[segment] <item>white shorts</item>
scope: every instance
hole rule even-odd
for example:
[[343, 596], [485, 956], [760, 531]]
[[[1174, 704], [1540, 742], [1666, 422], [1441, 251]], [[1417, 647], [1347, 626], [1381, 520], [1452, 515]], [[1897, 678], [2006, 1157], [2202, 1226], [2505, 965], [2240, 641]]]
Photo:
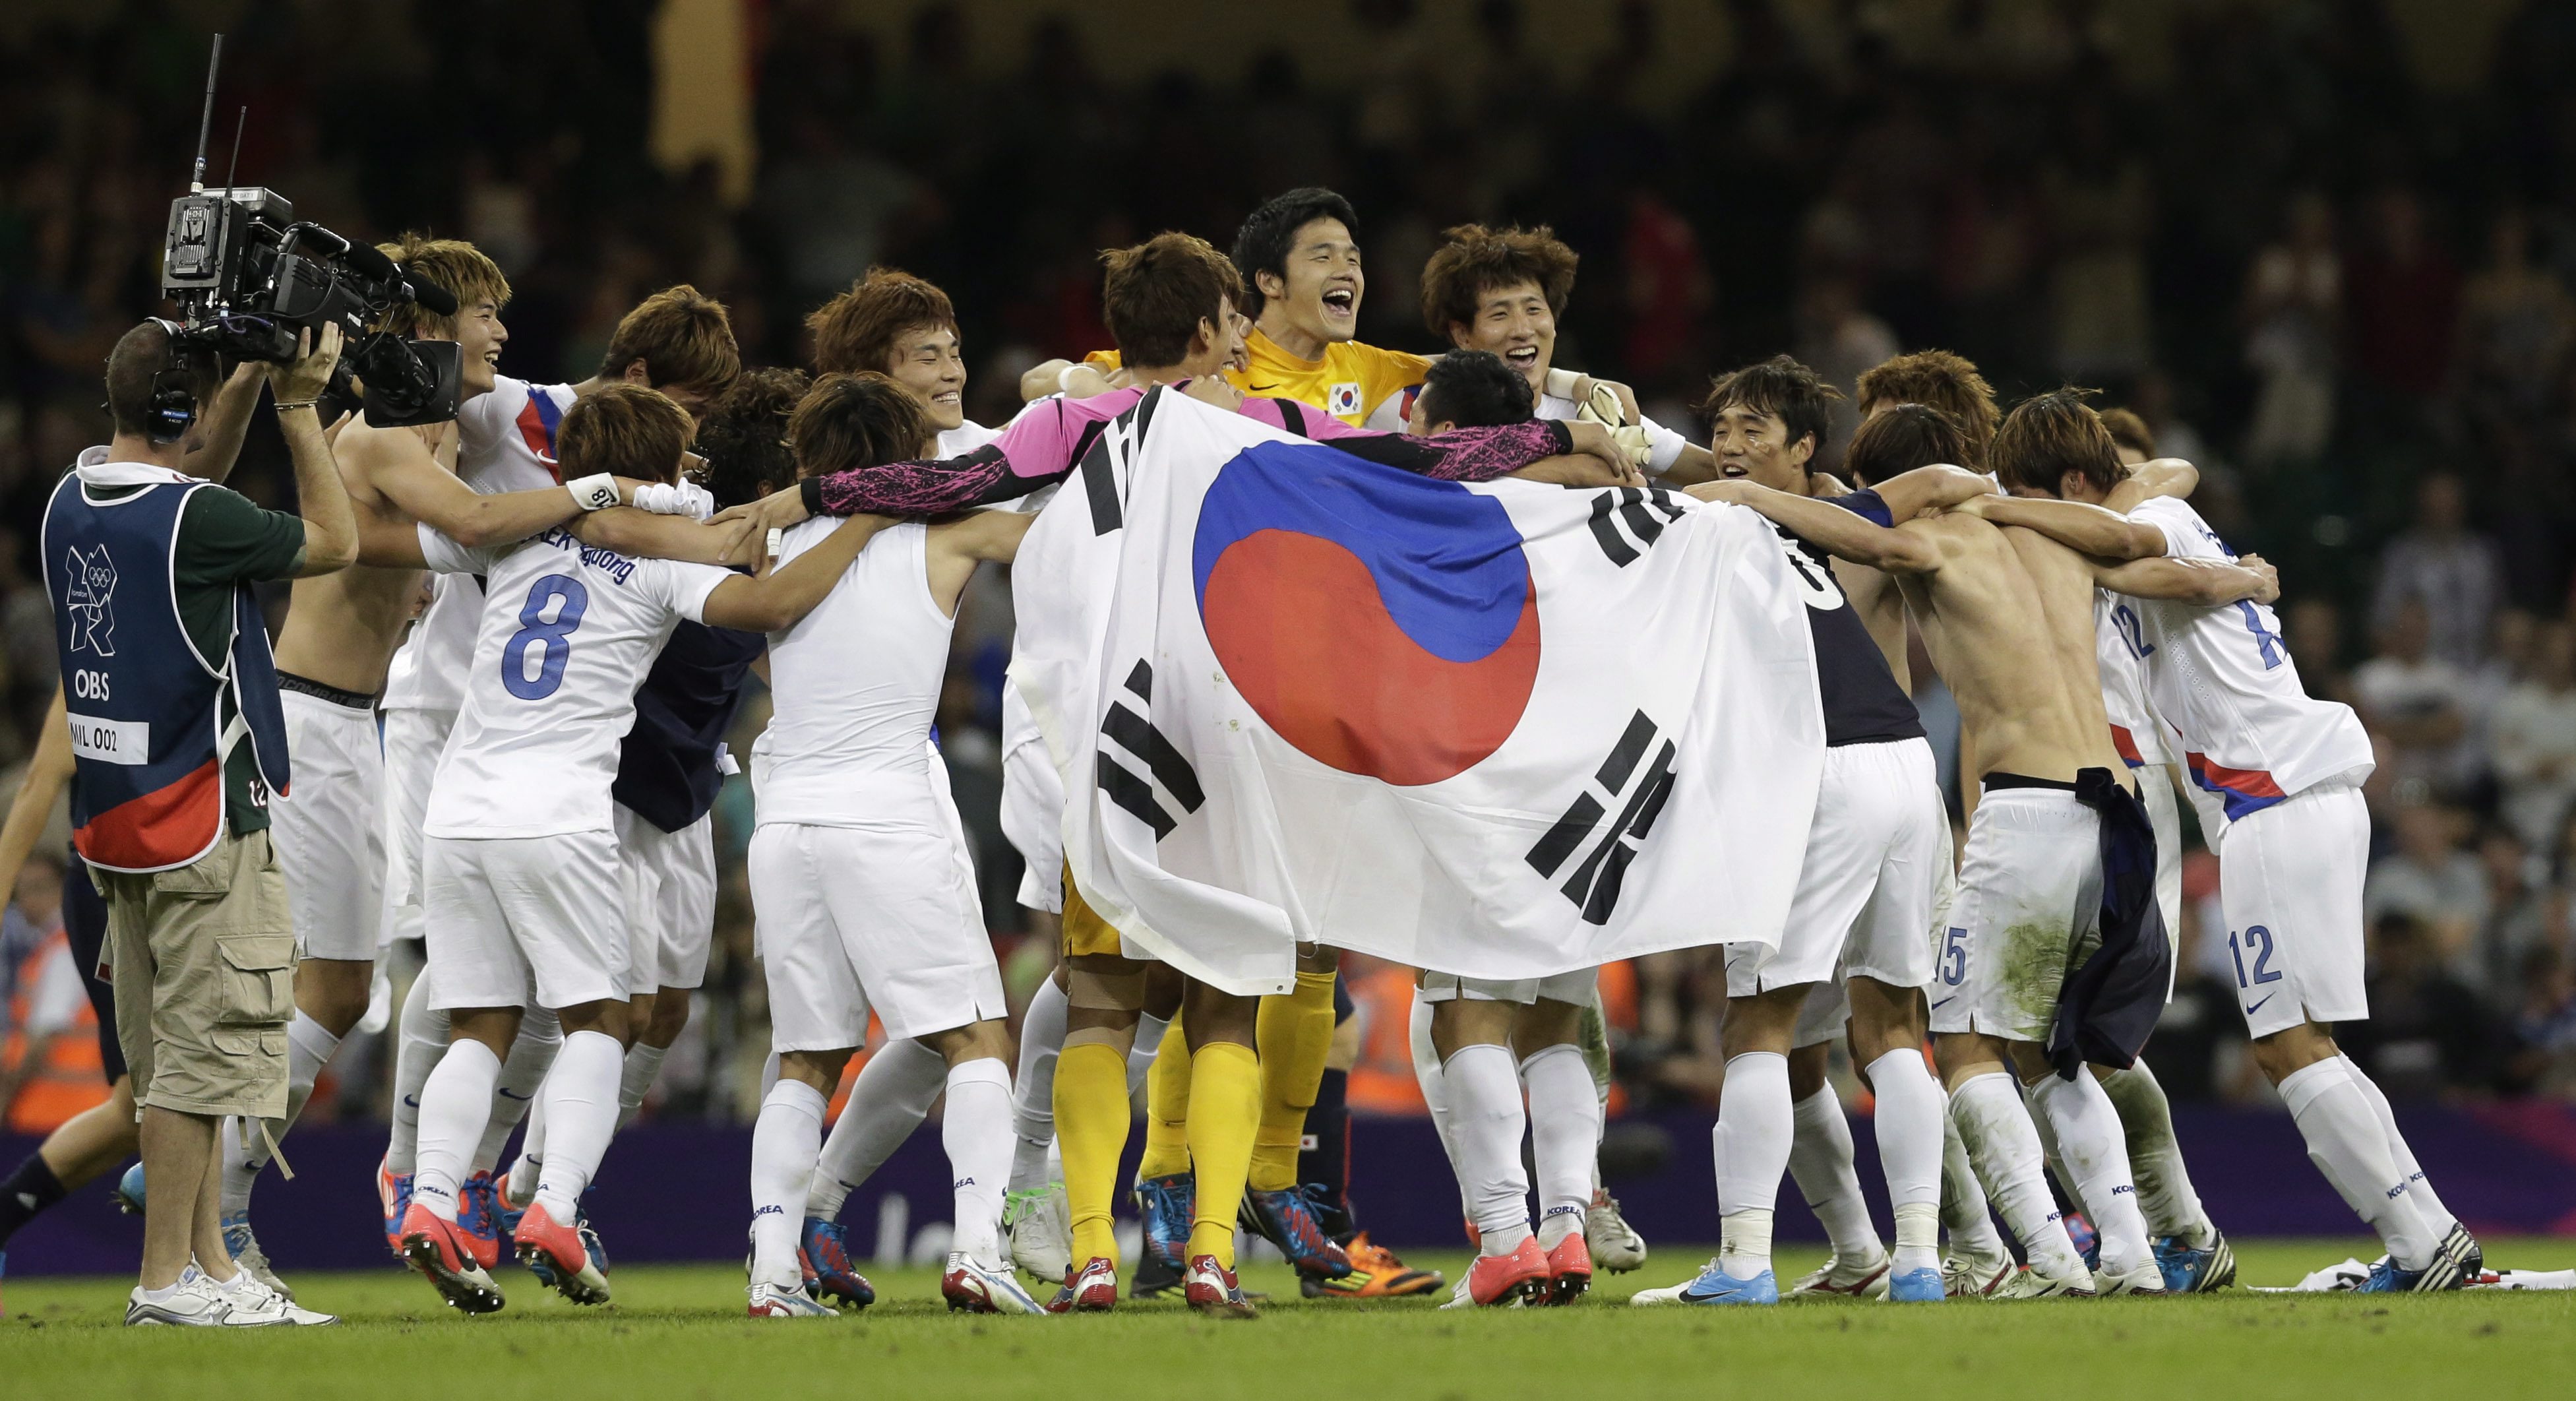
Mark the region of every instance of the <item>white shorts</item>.
[[389, 708], [383, 713], [380, 842], [385, 862], [381, 885], [383, 939], [421, 938], [425, 887], [422, 829], [434, 774], [457, 717], [454, 711]]
[[2262, 1037], [2298, 1026], [2305, 1020], [2327, 1023], [2365, 1020], [2363, 884], [2371, 829], [2366, 804], [2358, 787], [2345, 783], [2313, 788], [2230, 822], [2220, 848], [2222, 902], [2231, 959], [2250, 1036]]
[[925, 812], [912, 821], [888, 820], [860, 828], [766, 822], [755, 830], [747, 862], [756, 915], [756, 942], [769, 990], [773, 1050], [840, 1050], [864, 1044], [871, 1007], [891, 1038], [917, 1037], [1006, 1016], [1007, 1009], [992, 943], [978, 915], [973, 889], [957, 870], [953, 840], [935, 815]]
[[1984, 792], [1973, 817], [1954, 910], [1937, 956], [1937, 982], [1929, 989], [1931, 1030], [1937, 1033], [1975, 1032], [2017, 1041], [2045, 1042], [2056, 1011], [2059, 991], [2075, 952], [2098, 934], [2102, 888], [2098, 815], [2066, 790], [2004, 787]]
[[619, 803], [613, 810], [630, 929], [626, 989], [630, 997], [650, 994], [662, 988], [693, 989], [701, 985], [709, 954], [717, 891], [711, 812], [678, 833], [667, 833]]
[[279, 695], [293, 776], [289, 793], [271, 803], [271, 834], [286, 881], [299, 948], [303, 957], [370, 963], [378, 956], [383, 925], [382, 890], [385, 868], [379, 810], [385, 768], [372, 709], [341, 704], [299, 691], [281, 689]]
[[1866, 976], [1897, 987], [1923, 987], [1932, 980], [1931, 911], [1939, 872], [1947, 866], [1947, 823], [1938, 789], [1935, 760], [1927, 740], [1919, 739], [1828, 747], [1815, 814], [1787, 921], [1776, 950], [1752, 943], [1728, 946], [1728, 995], [1741, 998], [1766, 990]]
[[1046, 745], [1015, 689], [1006, 683], [1003, 719], [1005, 749], [1000, 821], [1005, 836], [1023, 859], [1024, 869], [1017, 896], [1021, 906], [1051, 913], [1061, 913], [1063, 904], [1061, 823], [1066, 795]]
[[528, 838], [424, 838], [426, 953], [435, 975], [433, 1009], [524, 1006], [532, 988], [538, 1004], [552, 1010], [627, 997], [627, 917], [615, 835], [604, 829]]
[[1427, 1004], [1456, 1000], [1504, 1002], [1527, 1006], [1543, 999], [1580, 1006], [1589, 1005], [1597, 988], [1598, 968], [1594, 967], [1536, 979], [1506, 980], [1479, 979], [1425, 970], [1418, 976], [1417, 998]]

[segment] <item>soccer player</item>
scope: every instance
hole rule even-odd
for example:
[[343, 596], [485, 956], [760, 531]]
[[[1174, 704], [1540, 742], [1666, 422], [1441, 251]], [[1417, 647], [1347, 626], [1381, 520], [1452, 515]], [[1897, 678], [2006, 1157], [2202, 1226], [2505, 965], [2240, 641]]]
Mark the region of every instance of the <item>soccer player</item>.
[[[652, 294], [621, 318], [597, 373], [582, 382], [547, 386], [492, 373], [489, 393], [468, 393], [438, 464], [405, 450], [398, 455], [411, 490], [391, 498], [395, 505], [468, 545], [503, 545], [535, 533], [523, 521], [491, 517], [498, 494], [526, 492], [558, 511], [565, 482], [556, 460], [555, 437], [570, 405], [612, 383], [657, 388], [686, 410], [714, 403], [740, 371], [739, 357], [725, 307], [684, 284]], [[435, 596], [394, 658], [385, 687], [384, 915], [388, 937], [420, 937], [423, 883], [421, 831], [436, 765], [456, 722], [483, 595], [471, 576], [441, 574], [435, 579]], [[496, 1261], [512, 1209], [495, 1173], [508, 1137], [532, 1107], [562, 1039], [549, 1009], [531, 1006], [503, 1066], [484, 1139], [476, 1148], [460, 1214], [463, 1229], [487, 1261]], [[403, 1217], [416, 1152], [419, 1092], [448, 1045], [447, 1019], [436, 1009], [434, 968], [405, 1001], [399, 1022], [392, 1135], [377, 1186], [389, 1247]], [[509, 1174], [522, 1203], [533, 1189], [537, 1163], [525, 1175]], [[542, 1159], [542, 1116], [531, 1121], [529, 1146]]]
[[[2092, 966], [2067, 976], [2068, 954], [2100, 936], [2105, 959], [2136, 948], [2149, 966], [2171, 957], [2161, 938], [2103, 922], [2105, 862], [2111, 855], [2152, 868], [2143, 814], [2117, 785], [2092, 657], [2089, 585], [2112, 574], [2027, 536], [1973, 528], [1962, 512], [1922, 519], [1863, 518], [1868, 500], [1815, 501], [1734, 481], [1693, 490], [1748, 505], [1838, 555], [1896, 573], [1939, 667], [1958, 696], [1984, 781], [1957, 902], [1941, 948], [1931, 1023], [1954, 1114], [1986, 1182], [2033, 1262], [2017, 1293], [2166, 1292], [2135, 1203], [2118, 1116], [2093, 1075], [2055, 1076], [2038, 1046], [2059, 1019], [2060, 977], [2083, 990]], [[1863, 481], [1883, 482], [1895, 471], [1962, 455], [1958, 426], [1936, 410], [1915, 404], [1870, 419], [1846, 458]], [[2073, 1250], [2043, 1179], [2037, 1133], [2010, 1076], [2018, 1071], [2051, 1124], [2085, 1202], [2102, 1204], [2103, 1267], [2097, 1280]], [[2271, 586], [2261, 573], [2233, 567], [2132, 572], [2117, 579], [2132, 589], [2201, 597], [2248, 596]], [[2163, 990], [2118, 983], [2127, 999], [2106, 996], [2069, 1019], [2143, 1040]]]
[[[952, 858], [955, 840], [928, 773], [928, 730], [945, 669], [956, 602], [980, 561], [1009, 562], [1034, 517], [996, 510], [933, 525], [901, 523], [842, 572], [832, 593], [808, 620], [779, 630], [771, 654], [774, 715], [753, 754], [760, 815], [749, 859], [781, 1073], [764, 1100], [754, 1136], [751, 1315], [794, 1318], [831, 1312], [801, 1287], [797, 1234], [811, 1184], [827, 1098], [875, 1012], [891, 1038], [916, 1040], [946, 1060], [944, 1138], [955, 1183], [955, 1236], [941, 1288], [952, 1309], [1036, 1314], [1041, 1308], [1014, 1280], [998, 1241], [1011, 1146], [1009, 1043], [1000, 974], [969, 883]], [[881, 443], [918, 443], [932, 436], [920, 402], [883, 375], [827, 375], [797, 408], [789, 433], [800, 467], [810, 474], [855, 465]], [[780, 558], [798, 560], [843, 528], [815, 519], [786, 532]]]
[[812, 367], [815, 375], [873, 372], [886, 375], [923, 402], [936, 441], [926, 454], [939, 459], [959, 457], [992, 441], [1001, 431], [966, 420], [961, 402], [968, 374], [951, 299], [940, 287], [898, 269], [872, 268], [849, 289], [809, 315], [806, 323], [813, 340]]
[[[2388, 1248], [2363, 1288], [2374, 1293], [2452, 1289], [2484, 1268], [2477, 1242], [2441, 1202], [2400, 1132], [2382, 1092], [2334, 1043], [2332, 1023], [2367, 1019], [2360, 896], [2370, 829], [2359, 786], [2375, 766], [2368, 736], [2347, 706], [2308, 697], [2266, 599], [2193, 604], [2104, 583], [2121, 597], [2112, 609], [2116, 627], [2138, 661], [2153, 712], [2175, 729], [2194, 784], [2223, 806], [2227, 820], [2217, 839], [2229, 945], [2257, 1064], [2286, 1101], [2318, 1167]], [[2149, 498], [2120, 515], [2099, 506], [2123, 480], [2115, 441], [2079, 394], [2068, 390], [2024, 405], [2029, 431], [1999, 436], [1995, 463], [2013, 498], [1981, 503], [1990, 519], [2037, 529], [2086, 553], [2113, 560], [2224, 563], [2237, 558], [2186, 502], [2171, 496]]]
[[[451, 1044], [422, 1089], [417, 1174], [399, 1237], [404, 1254], [454, 1306], [472, 1313], [500, 1308], [503, 1298], [457, 1227], [460, 1191], [531, 989], [565, 1029], [563, 1047], [542, 1085], [552, 1137], [535, 1200], [513, 1232], [521, 1259], [548, 1267], [560, 1291], [577, 1303], [606, 1302], [609, 1288], [576, 1229], [577, 1205], [615, 1130], [626, 1027], [626, 917], [610, 798], [621, 736], [633, 725], [635, 690], [679, 618], [759, 632], [792, 624], [819, 602], [876, 523], [857, 520], [801, 561], [753, 580], [705, 565], [626, 556], [562, 529], [499, 547], [468, 548], [434, 530], [378, 520], [365, 525], [369, 557], [484, 577], [490, 601], [479, 619], [464, 708], [435, 780], [425, 826], [426, 924], [437, 1008], [449, 1012]], [[613, 504], [599, 477], [614, 472], [668, 485], [676, 479], [693, 423], [674, 400], [637, 385], [607, 385], [579, 398], [561, 419], [557, 456], [591, 506]]]
[[1643, 450], [1642, 471], [1678, 486], [1710, 479], [1714, 470], [1712, 453], [1638, 413], [1626, 387], [1553, 366], [1558, 323], [1572, 290], [1579, 256], [1546, 226], [1492, 230], [1476, 223], [1449, 228], [1421, 273], [1423, 321], [1432, 334], [1459, 348], [1492, 351], [1527, 378], [1536, 397], [1535, 414], [1544, 419], [1573, 419], [1586, 413], [1623, 431]]
[[[1899, 1302], [1938, 1302], [1944, 1295], [1937, 1253], [1943, 1102], [1921, 1051], [1925, 1029], [1924, 988], [1932, 982], [1931, 907], [1948, 846], [1933, 757], [1916, 711], [1862, 620], [1835, 582], [1827, 552], [1784, 523], [1782, 540], [1805, 586], [1827, 739], [1826, 773], [1787, 924], [1776, 949], [1742, 944], [1729, 948], [1725, 1086], [1714, 1142], [1723, 1239], [1720, 1254], [1694, 1282], [1638, 1296], [1645, 1302], [1768, 1304], [1780, 1298], [1770, 1266], [1770, 1236], [1778, 1183], [1790, 1164], [1796, 1112], [1788, 1066], [1802, 1012], [1820, 984], [1847, 979], [1853, 1058], [1877, 1093], [1879, 1149], [1896, 1215], [1897, 1243], [1885, 1297]], [[1803, 500], [1817, 489], [1808, 465], [1825, 440], [1834, 392], [1804, 366], [1782, 355], [1720, 378], [1703, 407], [1714, 421], [1713, 449], [1721, 476]], [[1991, 488], [1973, 473], [1935, 466], [1887, 483], [1863, 503], [1901, 519]], [[1720, 485], [1692, 489], [1708, 499], [1728, 499]]]
[[[247, 1269], [279, 1289], [248, 1221], [251, 1190], [271, 1151], [303, 1107], [322, 1068], [368, 1005], [380, 939], [385, 858], [379, 821], [384, 772], [374, 707], [422, 586], [418, 570], [363, 565], [296, 582], [276, 651], [285, 728], [298, 764], [298, 782], [273, 803], [273, 832], [288, 885], [303, 955], [296, 972], [297, 1011], [289, 1028], [289, 1097], [286, 1117], [263, 1128], [234, 1120], [225, 1125], [222, 1210], [227, 1242]], [[379, 428], [359, 417], [340, 428], [334, 450], [342, 480], [360, 510], [400, 512], [460, 539], [479, 543], [513, 540], [562, 523], [582, 511], [574, 496], [544, 475], [473, 470], [459, 479], [455, 425]], [[460, 343], [468, 408], [494, 392], [497, 360], [508, 335], [499, 315], [511, 292], [498, 266], [469, 243], [408, 236], [380, 248], [387, 257], [454, 294], [459, 311], [448, 317], [407, 301], [388, 314], [388, 328], [400, 334]]]

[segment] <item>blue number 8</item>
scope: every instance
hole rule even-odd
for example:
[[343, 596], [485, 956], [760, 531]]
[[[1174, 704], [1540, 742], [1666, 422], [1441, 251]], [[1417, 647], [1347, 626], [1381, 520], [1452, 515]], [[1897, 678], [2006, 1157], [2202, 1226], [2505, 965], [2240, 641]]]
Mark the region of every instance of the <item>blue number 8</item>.
[[1942, 954], [1941, 978], [1946, 986], [1957, 986], [1964, 981], [1968, 956], [1965, 942], [1968, 931], [1961, 927], [1952, 927], [1948, 929]]
[[[505, 643], [501, 659], [502, 683], [515, 698], [534, 701], [550, 696], [559, 688], [569, 654], [568, 639], [582, 622], [588, 602], [586, 586], [573, 577], [557, 574], [542, 577], [533, 584], [518, 617], [522, 628]], [[539, 673], [532, 679], [527, 676], [526, 658], [531, 644], [544, 643]], [[548, 604], [561, 600], [553, 622], [544, 621], [541, 616]]]

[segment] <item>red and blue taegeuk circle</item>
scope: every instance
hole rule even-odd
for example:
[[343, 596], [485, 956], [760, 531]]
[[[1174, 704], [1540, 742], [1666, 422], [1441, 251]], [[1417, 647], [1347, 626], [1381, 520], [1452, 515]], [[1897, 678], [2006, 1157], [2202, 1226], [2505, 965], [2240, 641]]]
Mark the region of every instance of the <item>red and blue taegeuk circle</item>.
[[1465, 488], [1365, 462], [1319, 443], [1263, 443], [1247, 449], [1224, 466], [1202, 500], [1192, 549], [1197, 600], [1205, 632], [1230, 681], [1266, 724], [1298, 750], [1335, 769], [1408, 786], [1438, 782], [1465, 771], [1501, 747], [1524, 714], [1542, 655], [1535, 589], [1519, 533], [1501, 503]]

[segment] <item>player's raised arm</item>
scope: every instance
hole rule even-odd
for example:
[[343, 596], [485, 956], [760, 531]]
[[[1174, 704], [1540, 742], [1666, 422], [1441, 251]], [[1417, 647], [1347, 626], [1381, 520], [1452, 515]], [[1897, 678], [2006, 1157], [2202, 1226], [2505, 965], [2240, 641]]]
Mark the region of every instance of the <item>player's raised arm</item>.
[[2143, 501], [2157, 497], [2187, 498], [2196, 490], [2200, 475], [2196, 467], [2180, 458], [2163, 458], [2144, 462], [2132, 469], [2128, 478], [2110, 491], [2101, 503], [2107, 509], [2125, 515]]
[[2248, 554], [2231, 563], [2223, 560], [2159, 557], [2119, 562], [2092, 560], [2095, 582], [2099, 587], [2135, 597], [2177, 601], [2203, 606], [2221, 606], [2248, 599], [2267, 604], [2276, 600], [2279, 593], [2277, 570], [2258, 556]]
[[771, 569], [758, 578], [736, 576], [719, 583], [706, 599], [701, 618], [707, 625], [770, 633], [794, 626], [824, 600], [883, 522], [881, 517], [862, 515], [843, 521], [824, 541], [785, 565]]
[[1891, 572], [1930, 573], [1941, 567], [1942, 554], [1933, 538], [1909, 525], [1884, 525], [1834, 501], [1792, 495], [1737, 478], [1688, 487], [1687, 494], [1699, 500], [1744, 505], [1837, 557]]
[[2167, 541], [2162, 530], [2151, 524], [2135, 521], [2100, 506], [2075, 501], [2008, 496], [1977, 496], [1957, 504], [1953, 509], [1979, 516], [1999, 526], [2018, 525], [2039, 532], [2083, 554], [2120, 562], [2164, 555]]
[[420, 433], [406, 429], [374, 429], [355, 424], [341, 436], [342, 450], [379, 492], [413, 518], [470, 547], [512, 543], [562, 524], [586, 512], [630, 499], [633, 485], [605, 475], [569, 481], [563, 486], [493, 494], [477, 493], [440, 462]]

